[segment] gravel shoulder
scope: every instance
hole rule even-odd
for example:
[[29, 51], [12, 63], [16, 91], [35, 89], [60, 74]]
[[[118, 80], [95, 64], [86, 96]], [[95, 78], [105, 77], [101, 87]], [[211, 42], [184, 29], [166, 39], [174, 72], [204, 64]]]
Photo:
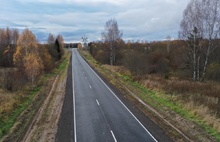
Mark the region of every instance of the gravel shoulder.
[[63, 102], [65, 91], [66, 78], [61, 79], [58, 75], [55, 80], [52, 88], [48, 96], [44, 102], [44, 103], [38, 112], [38, 113], [35, 118], [28, 130], [23, 140], [23, 142], [38, 141], [38, 142], [53, 141], [55, 140], [55, 136], [57, 132], [57, 124], [59, 119], [63, 104]]

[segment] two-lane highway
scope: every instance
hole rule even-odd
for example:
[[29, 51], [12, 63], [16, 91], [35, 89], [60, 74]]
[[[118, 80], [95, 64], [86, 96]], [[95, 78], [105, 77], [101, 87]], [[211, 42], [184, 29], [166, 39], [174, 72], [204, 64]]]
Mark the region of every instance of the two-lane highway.
[[153, 142], [157, 141], [122, 102], [106, 84], [102, 80], [91, 68], [78, 53], [77, 49], [72, 49], [72, 72], [73, 90], [74, 130], [74, 136], [73, 141], [78, 142], [140, 142]]

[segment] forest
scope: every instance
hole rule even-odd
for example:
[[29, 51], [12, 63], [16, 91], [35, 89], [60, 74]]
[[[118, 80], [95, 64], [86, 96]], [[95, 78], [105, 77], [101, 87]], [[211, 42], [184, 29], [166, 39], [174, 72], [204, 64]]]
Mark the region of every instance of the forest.
[[[115, 43], [115, 47], [116, 55], [115, 65], [124, 66], [129, 69], [129, 70], [133, 75], [140, 76], [148, 74], [159, 74], [163, 76], [168, 79], [170, 77], [178, 77], [184, 79], [192, 80], [192, 76], [193, 68], [191, 61], [189, 50], [186, 45], [188, 44], [183, 40], [170, 40], [147, 42], [133, 42], [131, 41], [125, 42], [122, 40], [120, 40]], [[89, 43], [88, 49], [93, 57], [98, 61], [103, 64], [110, 64], [110, 59], [109, 57], [110, 53], [110, 49], [107, 43], [102, 42]], [[218, 56], [220, 53], [220, 49], [219, 47], [211, 54], [210, 58], [206, 78], [206, 80], [220, 81], [220, 57]], [[201, 48], [201, 60], [200, 58], [201, 65], [200, 70], [205, 60], [205, 48]], [[220, 40], [217, 40], [218, 44], [220, 44]]]

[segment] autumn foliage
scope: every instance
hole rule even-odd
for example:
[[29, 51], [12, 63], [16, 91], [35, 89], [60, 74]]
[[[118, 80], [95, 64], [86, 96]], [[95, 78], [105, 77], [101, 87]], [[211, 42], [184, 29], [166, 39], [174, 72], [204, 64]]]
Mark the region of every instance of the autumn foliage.
[[30, 54], [38, 56], [38, 47], [36, 39], [33, 33], [27, 29], [25, 29], [21, 35], [19, 37], [17, 43], [17, 48], [15, 53], [14, 56], [13, 60], [15, 65], [16, 66], [22, 68], [20, 67], [24, 67], [25, 62], [25, 58]]
[[[136, 42], [129, 41], [127, 42], [122, 42], [117, 46], [118, 50], [116, 65], [124, 66], [129, 69], [132, 74], [137, 76], [151, 74], [158, 74], [168, 78], [173, 76], [186, 79], [191, 79], [192, 70], [191, 61], [190, 57], [188, 56], [188, 52], [186, 44], [183, 40], [175, 40], [171, 41], [166, 41], [143, 42], [138, 41]], [[88, 49], [91, 55], [98, 61], [103, 64], [109, 64], [109, 49], [105, 42], [93, 42], [95, 43], [90, 43]], [[207, 79], [216, 80], [220, 81], [219, 66], [220, 56], [219, 58], [220, 49], [217, 48], [210, 58], [209, 65], [207, 73]], [[169, 48], [167, 48], [167, 43], [169, 42]], [[205, 60], [202, 58], [201, 56], [201, 60]], [[206, 50], [202, 48], [201, 50]]]
[[31, 53], [27, 55], [26, 55], [23, 60], [24, 60], [24, 66], [25, 72], [28, 77], [28, 79], [32, 82], [32, 86], [35, 81], [36, 76], [37, 76], [41, 73], [42, 73], [44, 66], [43, 66], [41, 58], [37, 54]]
[[20, 35], [17, 29], [10, 30], [9, 28], [4, 29], [0, 29], [0, 67], [8, 67], [4, 70], [4, 74], [0, 80], [4, 85], [0, 85], [0, 87], [4, 87], [9, 90], [16, 90], [29, 83], [33, 86], [35, 85], [38, 77], [44, 73], [50, 72], [56, 66], [56, 62], [60, 60], [64, 54], [64, 38], [60, 35], [56, 37], [50, 33], [48, 39], [48, 44], [42, 44], [38, 43], [35, 35], [28, 29], [23, 30]]

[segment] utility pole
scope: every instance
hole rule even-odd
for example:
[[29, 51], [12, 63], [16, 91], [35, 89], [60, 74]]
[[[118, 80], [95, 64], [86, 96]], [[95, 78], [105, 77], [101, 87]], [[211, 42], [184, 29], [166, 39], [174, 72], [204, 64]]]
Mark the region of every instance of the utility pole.
[[82, 43], [83, 48], [86, 48], [87, 46], [88, 39], [84, 34], [82, 37], [82, 41], [83, 45]]

